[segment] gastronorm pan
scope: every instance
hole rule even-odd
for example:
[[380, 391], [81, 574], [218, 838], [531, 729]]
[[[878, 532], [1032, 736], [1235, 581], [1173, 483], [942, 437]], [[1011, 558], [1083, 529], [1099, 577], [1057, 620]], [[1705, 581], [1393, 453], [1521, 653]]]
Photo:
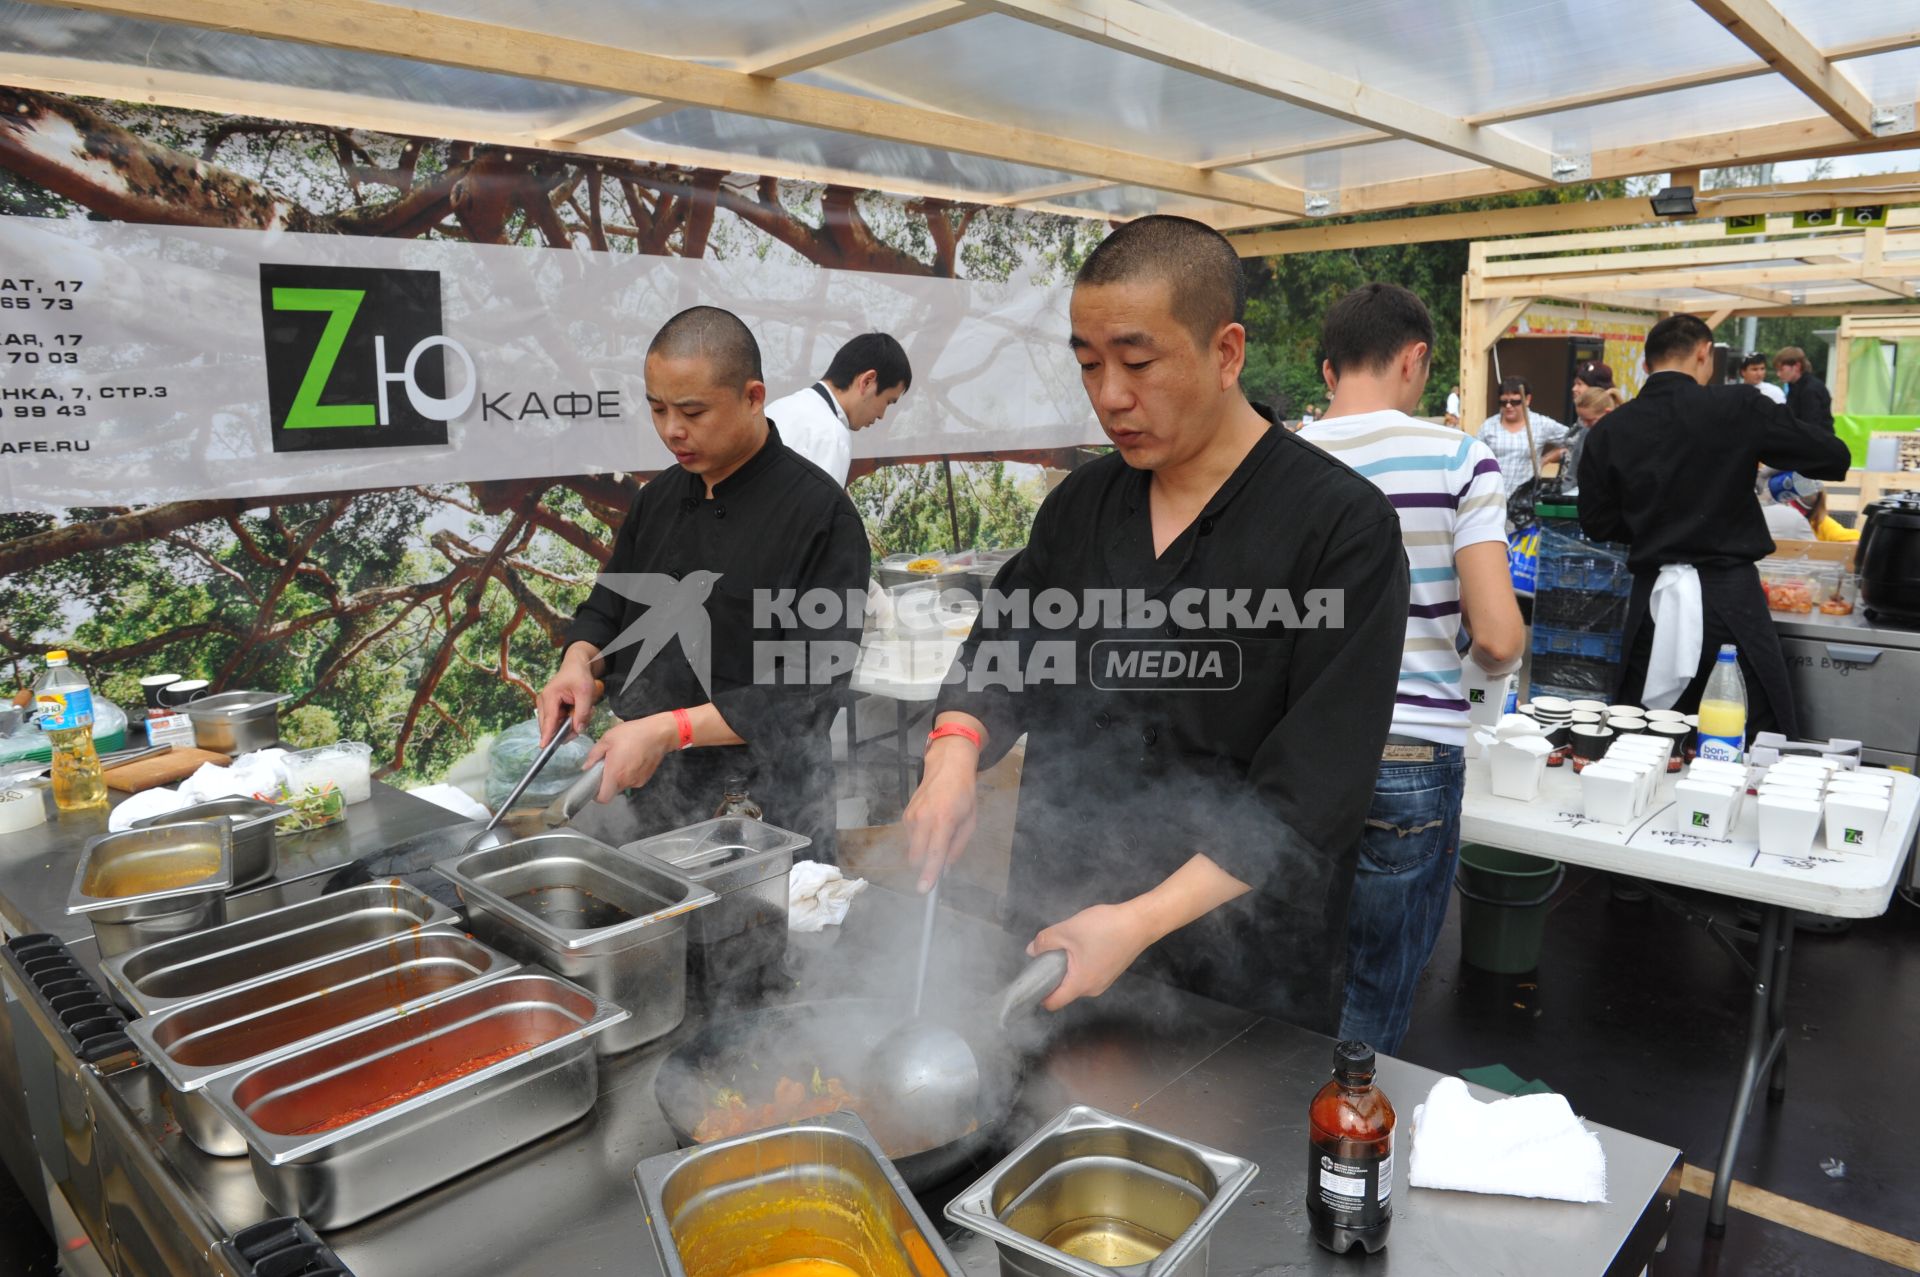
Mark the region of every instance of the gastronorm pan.
[[66, 913], [89, 916], [102, 956], [123, 954], [159, 940], [199, 930], [223, 921], [224, 896], [232, 881], [232, 837], [225, 821], [204, 821], [152, 829], [130, 830], [90, 839], [77, 866]]
[[145, 1058], [165, 1079], [173, 1112], [184, 1133], [202, 1151], [215, 1156], [243, 1156], [247, 1146], [237, 1131], [198, 1092], [214, 1079], [260, 1061], [367, 1024], [405, 1014], [422, 1001], [516, 968], [519, 964], [451, 927], [434, 927], [193, 1002], [181, 1003], [130, 1024], [127, 1031]]
[[276, 1210], [301, 1216], [322, 1231], [351, 1224], [452, 1179], [584, 1116], [595, 1104], [599, 1069], [591, 1038], [627, 1017], [627, 1012], [555, 976], [523, 971], [472, 985], [416, 1007], [405, 1016], [375, 1023], [215, 1080], [204, 1093], [245, 1138], [256, 1185]]
[[1046, 1125], [945, 1207], [947, 1218], [996, 1242], [1004, 1277], [1205, 1277], [1210, 1232], [1259, 1171], [1254, 1163], [1086, 1106], [1072, 1106]]
[[699, 1147], [648, 1158], [640, 1163], [635, 1176], [657, 1254], [667, 1277], [725, 1277], [796, 1260], [828, 1260], [870, 1277], [931, 1277], [964, 1273], [862, 1121], [852, 1113], [840, 1112]]
[[103, 976], [140, 1015], [149, 1015], [180, 1002], [195, 1001], [221, 991], [324, 960], [350, 950], [395, 939], [427, 926], [455, 921], [455, 913], [412, 887], [392, 881], [367, 884], [142, 948], [102, 963]]
[[235, 796], [205, 801], [171, 812], [149, 817], [133, 822], [133, 829], [150, 828], [204, 820], [230, 819], [234, 889], [254, 886], [273, 879], [277, 868], [275, 822], [292, 811], [292, 807], [259, 799]]
[[515, 841], [435, 865], [438, 872], [456, 885], [477, 935], [524, 961], [539, 963], [633, 1013], [625, 1023], [599, 1036], [598, 1049], [605, 1055], [629, 1050], [673, 1031], [685, 1016], [688, 918], [716, 901], [716, 894], [665, 864], [643, 857], [628, 857], [589, 837], [558, 831]]

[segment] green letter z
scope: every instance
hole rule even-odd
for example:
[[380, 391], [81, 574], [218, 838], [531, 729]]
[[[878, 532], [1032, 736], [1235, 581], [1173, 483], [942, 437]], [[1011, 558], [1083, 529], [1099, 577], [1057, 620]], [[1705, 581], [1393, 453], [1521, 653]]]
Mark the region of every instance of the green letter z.
[[331, 312], [283, 425], [284, 429], [373, 426], [377, 423], [373, 404], [320, 405], [319, 399], [325, 388], [365, 294], [364, 290], [274, 287], [272, 294], [274, 310]]

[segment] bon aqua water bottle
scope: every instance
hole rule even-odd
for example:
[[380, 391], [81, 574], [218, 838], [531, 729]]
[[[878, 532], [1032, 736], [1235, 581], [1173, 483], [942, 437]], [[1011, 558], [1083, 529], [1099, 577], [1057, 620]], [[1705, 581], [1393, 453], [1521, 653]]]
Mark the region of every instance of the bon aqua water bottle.
[[47, 668], [35, 685], [36, 715], [41, 730], [47, 734], [52, 756], [52, 788], [56, 805], [60, 811], [79, 811], [107, 805], [107, 793], [92, 735], [94, 716], [90, 688], [83, 674], [68, 665], [68, 654], [61, 649], [47, 653]]
[[1735, 763], [1744, 760], [1747, 713], [1747, 700], [1744, 681], [1738, 666], [1736, 646], [1728, 644], [1721, 647], [1713, 670], [1708, 679], [1698, 711], [1698, 757]]

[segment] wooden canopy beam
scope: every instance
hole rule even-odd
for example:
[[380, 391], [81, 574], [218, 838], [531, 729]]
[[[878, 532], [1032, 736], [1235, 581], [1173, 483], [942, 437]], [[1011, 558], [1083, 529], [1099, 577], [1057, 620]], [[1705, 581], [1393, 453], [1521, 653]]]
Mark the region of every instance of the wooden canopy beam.
[[[1248, 166], [1391, 140], [1393, 135], [1368, 128], [1318, 141], [1293, 143], [1234, 155], [1217, 157], [1196, 163], [1194, 167], [1208, 171]], [[1081, 180], [1032, 189], [987, 201], [997, 205], [1023, 205], [1034, 201], [1112, 187], [1114, 183], [1095, 180]]]
[[1240, 39], [1174, 13], [1149, 8], [1133, 0], [971, 0], [985, 8], [1158, 63], [1432, 147], [1541, 182], [1554, 181], [1552, 156], [1546, 151], [1501, 134], [1477, 128], [1416, 101], [1332, 73], [1306, 59]]
[[1304, 193], [1277, 184], [1199, 170], [1194, 166], [1022, 128], [778, 80], [771, 80], [674, 58], [363, 0], [198, 0], [185, 7], [172, 0], [30, 0], [38, 4], [407, 59], [660, 100], [1068, 172], [1287, 214], [1304, 214]]
[[1733, 35], [1857, 137], [1873, 138], [1873, 103], [1852, 79], [1833, 65], [1769, 0], [1694, 0], [1699, 7], [1726, 27]]
[[[1243, 257], [1397, 244], [1514, 236], [1646, 223], [1654, 220], [1646, 197], [1621, 198], [1330, 225], [1313, 225], [1228, 236]], [[1876, 201], [1920, 203], [1920, 171], [1864, 178], [1829, 179], [1761, 188], [1703, 192], [1695, 201], [1707, 215], [1792, 213], [1818, 208], [1848, 207]], [[1718, 222], [1702, 224], [1673, 222], [1670, 235], [1674, 241], [1725, 235]], [[1544, 251], [1548, 243], [1525, 240], [1512, 251]], [[1648, 227], [1644, 234], [1656, 238], [1666, 227]], [[1550, 246], [1561, 247], [1557, 237]]]
[[[768, 53], [739, 70], [754, 76], [776, 79], [965, 21], [979, 14], [962, 0], [924, 0], [900, 10], [886, 13]], [[656, 119], [680, 109], [678, 104], [647, 97], [634, 97], [620, 103], [595, 109], [535, 135], [536, 143], [577, 143]]]

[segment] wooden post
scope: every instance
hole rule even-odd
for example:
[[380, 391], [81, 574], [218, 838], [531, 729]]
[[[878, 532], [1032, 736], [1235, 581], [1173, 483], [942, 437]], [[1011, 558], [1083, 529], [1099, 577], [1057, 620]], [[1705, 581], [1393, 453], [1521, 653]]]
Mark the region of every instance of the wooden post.
[[1468, 434], [1475, 434], [1485, 413], [1487, 370], [1487, 359], [1477, 320], [1483, 304], [1472, 297], [1473, 276], [1471, 269], [1462, 282], [1460, 358], [1459, 381], [1461, 391], [1460, 428]]
[[1836, 347], [1832, 382], [1829, 387], [1832, 404], [1832, 411], [1836, 417], [1845, 413], [1849, 379], [1852, 316], [1844, 316], [1841, 320], [1835, 339]]

